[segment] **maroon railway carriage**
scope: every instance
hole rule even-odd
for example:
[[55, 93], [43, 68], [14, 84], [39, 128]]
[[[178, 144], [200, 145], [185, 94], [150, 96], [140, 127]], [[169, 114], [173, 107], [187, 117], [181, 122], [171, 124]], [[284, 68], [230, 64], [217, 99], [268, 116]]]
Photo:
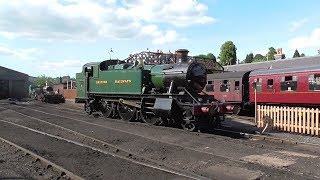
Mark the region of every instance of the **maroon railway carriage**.
[[209, 94], [214, 96], [214, 98], [225, 103], [228, 111], [233, 113], [238, 114], [241, 109], [250, 109], [251, 106], [249, 100], [249, 77], [250, 71], [242, 71], [240, 72], [227, 72], [211, 74], [207, 74], [207, 84], [205, 90], [204, 88], [205, 93]]
[[[294, 105], [305, 106], [320, 106], [320, 65], [315, 66], [281, 69], [280, 69], [253, 71], [250, 74], [250, 84], [256, 84], [257, 95], [256, 101], [260, 104], [274, 104], [289, 105], [296, 106]], [[250, 101], [255, 103], [254, 89], [252, 85], [250, 88]]]
[[218, 100], [225, 102], [228, 112], [237, 113], [241, 111], [247, 111], [252, 112], [254, 109], [255, 98], [254, 91], [254, 84], [257, 90], [256, 99], [258, 104], [273, 104], [278, 105], [301, 106], [320, 106], [320, 65], [315, 66], [280, 69], [269, 69], [249, 71], [231, 72], [227, 72], [207, 75], [207, 84], [205, 90], [206, 94], [213, 95]]

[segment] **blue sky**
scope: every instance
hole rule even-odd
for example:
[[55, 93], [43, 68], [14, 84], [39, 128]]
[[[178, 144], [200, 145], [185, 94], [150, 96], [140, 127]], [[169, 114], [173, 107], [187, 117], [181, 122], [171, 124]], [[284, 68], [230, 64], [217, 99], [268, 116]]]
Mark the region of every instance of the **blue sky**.
[[294, 50], [297, 49], [309, 56], [316, 55], [320, 45], [320, 1], [308, 0], [283, 0], [279, 1], [273, 0], [243, 0], [239, 1], [231, 0], [164, 0], [160, 1], [152, 0], [29, 0], [20, 1], [16, 0], [7, 1], [2, 0], [0, 4], [0, 65], [35, 76], [44, 74], [52, 77], [67, 75], [74, 77], [75, 73], [81, 70], [81, 66], [87, 62], [109, 59], [108, 49], [113, 48], [112, 57], [122, 59], [126, 58], [130, 53], [142, 51], [148, 49], [155, 51], [159, 48], [165, 52], [169, 50], [173, 51], [179, 48], [187, 48], [192, 55], [212, 53], [218, 56], [222, 44], [229, 40], [233, 41], [237, 48], [237, 56], [242, 61], [249, 52], [266, 54], [268, 47], [282, 48], [287, 57], [292, 57]]

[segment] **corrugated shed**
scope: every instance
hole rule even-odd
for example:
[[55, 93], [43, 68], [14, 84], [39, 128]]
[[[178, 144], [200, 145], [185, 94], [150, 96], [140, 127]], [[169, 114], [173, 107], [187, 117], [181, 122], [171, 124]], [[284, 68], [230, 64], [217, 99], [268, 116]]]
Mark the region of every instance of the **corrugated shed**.
[[3, 80], [27, 80], [28, 82], [28, 78], [29, 76], [27, 74], [23, 73], [10, 69], [9, 69], [5, 67], [0, 66], [0, 79]]
[[30, 77], [26, 74], [10, 69], [0, 66], [0, 99], [11, 98], [23, 98], [28, 96], [28, 79]]

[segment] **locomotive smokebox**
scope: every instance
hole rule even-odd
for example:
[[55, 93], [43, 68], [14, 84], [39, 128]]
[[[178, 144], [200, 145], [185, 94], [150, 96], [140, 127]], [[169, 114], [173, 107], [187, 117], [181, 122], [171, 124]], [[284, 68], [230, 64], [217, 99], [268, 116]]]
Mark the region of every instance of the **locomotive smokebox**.
[[188, 63], [188, 52], [190, 52], [186, 49], [179, 49], [175, 51], [176, 55], [177, 61], [179, 63]]

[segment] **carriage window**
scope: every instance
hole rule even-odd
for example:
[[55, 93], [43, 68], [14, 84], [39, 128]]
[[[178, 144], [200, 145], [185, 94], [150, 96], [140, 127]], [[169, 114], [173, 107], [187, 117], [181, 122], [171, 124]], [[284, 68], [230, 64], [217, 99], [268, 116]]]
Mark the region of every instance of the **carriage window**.
[[213, 81], [208, 81], [206, 87], [206, 92], [214, 91], [214, 86]]
[[235, 90], [239, 90], [240, 82], [241, 81], [235, 81]]
[[255, 79], [256, 83], [256, 90], [257, 92], [261, 92], [262, 90], [262, 78], [257, 78], [259, 79]]
[[297, 89], [297, 76], [284, 76], [286, 77], [281, 77], [281, 81], [280, 83], [281, 87], [281, 91], [296, 91]]
[[312, 74], [314, 75], [309, 75], [308, 81], [309, 83], [309, 90], [312, 91], [320, 91], [320, 74]]
[[220, 92], [229, 92], [230, 90], [230, 85], [229, 80], [224, 80], [220, 82], [221, 86], [220, 84]]
[[273, 89], [273, 79], [268, 79], [267, 82], [267, 88], [269, 89]]

